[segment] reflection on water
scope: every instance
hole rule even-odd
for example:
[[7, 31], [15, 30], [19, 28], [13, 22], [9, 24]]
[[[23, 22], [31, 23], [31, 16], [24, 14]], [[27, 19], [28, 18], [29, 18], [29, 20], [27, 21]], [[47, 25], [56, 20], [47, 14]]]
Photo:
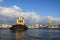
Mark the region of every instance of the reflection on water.
[[60, 40], [60, 29], [29, 29], [26, 31], [22, 31], [18, 32], [20, 31], [13, 32], [9, 29], [0, 29], [0, 40]]
[[18, 32], [20, 31], [12, 32], [11, 30], [7, 29], [0, 29], [0, 40], [24, 40], [24, 32], [26, 31], [22, 31]]
[[16, 31], [16, 40], [24, 40], [24, 31], [18, 32], [20, 31]]

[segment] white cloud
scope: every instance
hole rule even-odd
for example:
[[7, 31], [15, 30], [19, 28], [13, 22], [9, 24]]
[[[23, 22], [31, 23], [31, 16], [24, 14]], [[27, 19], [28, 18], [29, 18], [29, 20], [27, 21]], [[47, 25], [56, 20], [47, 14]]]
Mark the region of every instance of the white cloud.
[[[51, 20], [52, 24], [60, 24], [60, 18], [55, 18], [50, 16], [40, 16], [40, 15], [37, 15], [37, 13], [36, 12], [22, 12], [25, 19], [25, 20], [27, 24], [35, 24], [35, 23], [40, 23], [40, 24], [47, 24], [48, 21], [48, 19]], [[19, 16], [20, 11], [22, 11], [22, 8], [19, 7], [15, 5], [11, 7], [9, 7], [7, 8], [7, 7], [0, 7], [0, 21], [3, 20], [3, 22], [5, 22], [5, 23], [7, 22], [7, 23], [15, 23], [16, 19]], [[5, 21], [6, 21], [6, 22]]]
[[40, 18], [41, 17], [34, 12], [27, 12], [24, 14], [26, 19], [30, 19], [29, 20], [34, 22], [38, 22]]
[[13, 17], [18, 16], [19, 12], [20, 10], [21, 12], [21, 8], [14, 5], [13, 7], [7, 7], [9, 8], [5, 7], [0, 7], [0, 15], [8, 16], [9, 17]]

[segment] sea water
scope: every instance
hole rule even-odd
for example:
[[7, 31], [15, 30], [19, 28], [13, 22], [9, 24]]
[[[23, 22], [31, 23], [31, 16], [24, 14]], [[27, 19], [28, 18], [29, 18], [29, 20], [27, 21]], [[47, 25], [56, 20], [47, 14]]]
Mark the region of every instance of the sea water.
[[13, 32], [12, 30], [8, 29], [0, 29], [0, 40], [60, 40], [60, 29], [42, 29], [44, 28], [40, 29], [42, 28], [35, 29], [37, 28], [32, 28], [30, 29], [29, 29], [25, 31], [19, 31]]

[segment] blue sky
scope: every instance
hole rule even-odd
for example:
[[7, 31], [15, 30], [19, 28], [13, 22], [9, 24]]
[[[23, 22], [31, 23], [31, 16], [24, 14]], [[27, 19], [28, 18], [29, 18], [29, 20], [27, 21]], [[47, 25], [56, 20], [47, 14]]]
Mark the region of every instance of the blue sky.
[[56, 18], [60, 17], [60, 0], [3, 0], [0, 2], [0, 6], [6, 7], [10, 7], [14, 5], [15, 5], [22, 8], [22, 11], [27, 12], [25, 11], [31, 12], [29, 11], [33, 11], [37, 13], [37, 15], [44, 16], [49, 16], [56, 17]]
[[[0, 23], [11, 24], [15, 24], [16, 20], [16, 19], [19, 15], [20, 11], [22, 11], [22, 13], [25, 19], [26, 23], [30, 25], [31, 24], [47, 24], [48, 22], [48, 20], [50, 20], [52, 24], [60, 24], [60, 0], [0, 0]], [[8, 19], [8, 20], [7, 21], [7, 19]]]

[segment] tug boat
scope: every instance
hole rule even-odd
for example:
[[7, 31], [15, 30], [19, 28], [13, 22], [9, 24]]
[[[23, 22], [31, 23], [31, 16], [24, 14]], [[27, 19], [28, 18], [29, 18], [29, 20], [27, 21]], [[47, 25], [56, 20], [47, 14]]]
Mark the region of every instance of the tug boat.
[[27, 30], [28, 28], [25, 24], [24, 17], [22, 16], [22, 12], [21, 12], [19, 17], [18, 17], [16, 21], [16, 25], [11, 25], [13, 26], [9, 28], [12, 30], [19, 30], [19, 31], [23, 30]]

